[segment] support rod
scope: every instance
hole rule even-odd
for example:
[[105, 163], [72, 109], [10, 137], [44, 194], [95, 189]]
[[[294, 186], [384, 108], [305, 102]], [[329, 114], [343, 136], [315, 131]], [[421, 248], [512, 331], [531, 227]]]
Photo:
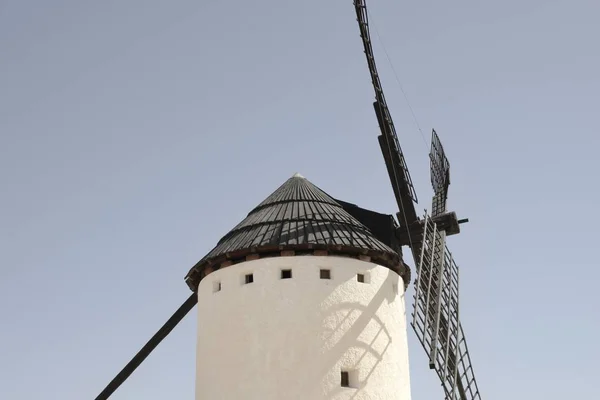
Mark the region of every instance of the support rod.
[[150, 354], [160, 343], [191, 310], [197, 304], [197, 294], [193, 293], [177, 310], [157, 332], [142, 348], [120, 372], [116, 376], [96, 398], [95, 400], [107, 400], [136, 369]]

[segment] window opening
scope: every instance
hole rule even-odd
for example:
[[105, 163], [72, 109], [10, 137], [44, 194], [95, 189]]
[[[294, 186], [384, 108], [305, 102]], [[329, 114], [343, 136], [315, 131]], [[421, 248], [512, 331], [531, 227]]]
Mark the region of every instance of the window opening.
[[292, 270], [290, 269], [284, 269], [282, 270], [281, 271], [281, 279], [291, 279], [292, 277]]
[[341, 371], [341, 386], [344, 387], [350, 387], [349, 372], [347, 371]]

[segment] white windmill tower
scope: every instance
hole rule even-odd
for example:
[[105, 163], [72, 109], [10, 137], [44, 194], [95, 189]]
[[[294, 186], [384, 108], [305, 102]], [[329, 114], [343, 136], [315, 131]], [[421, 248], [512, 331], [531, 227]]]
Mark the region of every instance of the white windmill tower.
[[394, 232], [391, 217], [374, 213], [371, 219], [374, 223], [386, 220], [388, 246], [332, 198], [301, 176], [295, 175], [249, 213], [247, 217], [222, 239], [215, 248], [188, 273], [187, 283], [198, 294], [197, 399], [254, 399], [258, 400], [363, 398], [368, 399], [410, 399], [406, 318], [404, 302], [404, 289], [409, 273], [391, 242]]
[[396, 216], [377, 213], [333, 198], [299, 175], [293, 176], [255, 208], [187, 273], [186, 282], [193, 293], [175, 313], [101, 393], [95, 400], [106, 400], [194, 306], [198, 303], [198, 320], [196, 400], [308, 400], [369, 399], [406, 400], [411, 399], [404, 292], [410, 281], [410, 270], [402, 259], [402, 245], [410, 248], [416, 267], [415, 291], [411, 324], [442, 384], [446, 400], [475, 400], [481, 398], [473, 372], [464, 334], [459, 317], [458, 268], [445, 245], [446, 237], [460, 232], [459, 224], [468, 220], [458, 220], [455, 213], [445, 211], [449, 182], [449, 164], [436, 133], [432, 132], [431, 175], [434, 192], [432, 215], [419, 218], [415, 210], [416, 196], [376, 69], [370, 38], [365, 0], [354, 0], [355, 9], [376, 99], [374, 105], [381, 133], [378, 138], [398, 208]]

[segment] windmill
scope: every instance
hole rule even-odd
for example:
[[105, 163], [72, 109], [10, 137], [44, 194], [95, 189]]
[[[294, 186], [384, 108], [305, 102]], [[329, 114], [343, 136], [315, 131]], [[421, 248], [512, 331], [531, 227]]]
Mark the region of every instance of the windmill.
[[[288, 392], [299, 398], [332, 399], [343, 389], [351, 396], [362, 390], [363, 397], [410, 399], [406, 331], [400, 308], [404, 308], [403, 288], [410, 284], [410, 270], [402, 259], [402, 245], [410, 248], [415, 264], [415, 289], [411, 324], [428, 357], [429, 365], [440, 376], [446, 400], [471, 400], [480, 398], [459, 316], [458, 268], [445, 244], [446, 237], [460, 232], [459, 224], [467, 221], [446, 210], [449, 181], [449, 164], [436, 132], [432, 130], [432, 146], [430, 155], [431, 181], [434, 191], [431, 215], [418, 216], [415, 207], [417, 198], [377, 73], [370, 37], [366, 1], [355, 0], [354, 4], [365, 54], [375, 92], [374, 108], [381, 132], [378, 139], [398, 207], [397, 223], [391, 215], [380, 214], [331, 197], [297, 173], [255, 208], [187, 273], [186, 282], [193, 292], [184, 303], [95, 399], [107, 400], [195, 305], [199, 303], [199, 318], [207, 324], [199, 324], [197, 399], [240, 398], [283, 399]], [[222, 380], [240, 374], [253, 375], [254, 381], [240, 389]], [[244, 305], [257, 316], [231, 318]], [[306, 320], [299, 326], [297, 318], [288, 318], [291, 312], [301, 313]], [[346, 334], [330, 342], [346, 320]], [[336, 313], [350, 305], [355, 308], [342, 318]], [[304, 381], [309, 385], [319, 382], [316, 389], [297, 384]], [[229, 341], [225, 347], [214, 346], [220, 340]], [[363, 360], [367, 354], [372, 356], [372, 362]], [[373, 337], [368, 344], [364, 335]], [[387, 343], [376, 350], [383, 339]], [[399, 379], [389, 382], [389, 375]], [[338, 325], [327, 325], [334, 319]], [[357, 356], [357, 348], [365, 351]], [[286, 369], [278, 366], [287, 362]]]

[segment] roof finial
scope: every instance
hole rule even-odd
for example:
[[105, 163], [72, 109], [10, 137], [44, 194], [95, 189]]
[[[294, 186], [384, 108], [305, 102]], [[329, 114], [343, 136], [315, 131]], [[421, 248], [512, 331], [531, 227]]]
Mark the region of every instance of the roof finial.
[[293, 176], [293, 178], [300, 178], [305, 179], [304, 176], [303, 176], [299, 173], [295, 173]]

